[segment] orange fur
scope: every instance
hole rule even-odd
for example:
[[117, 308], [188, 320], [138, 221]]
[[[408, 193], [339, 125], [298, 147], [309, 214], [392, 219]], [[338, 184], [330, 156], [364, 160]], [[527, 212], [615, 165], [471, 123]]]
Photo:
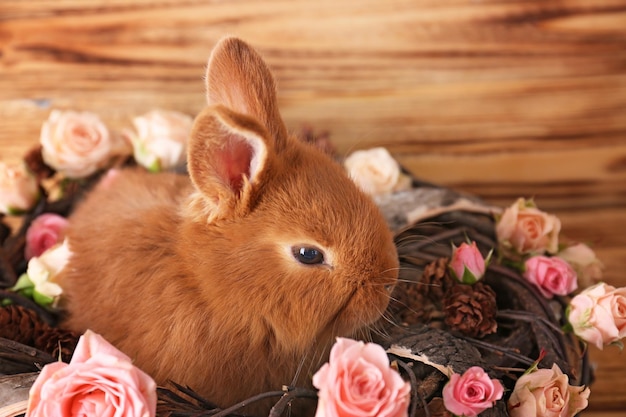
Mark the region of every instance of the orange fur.
[[[274, 81], [260, 57], [243, 42], [229, 37], [218, 44], [211, 56], [207, 75], [209, 107], [197, 117], [189, 143], [188, 164], [191, 179], [173, 174], [151, 174], [131, 170], [123, 171], [106, 186], [98, 186], [72, 214], [68, 236], [73, 255], [60, 279], [65, 292], [66, 325], [81, 332], [90, 327], [122, 350], [163, 385], [168, 379], [189, 386], [221, 407], [292, 382], [301, 363], [305, 365], [297, 383], [306, 385], [323, 360], [336, 335], [350, 336], [378, 319], [388, 304], [390, 287], [397, 281], [397, 256], [390, 232], [374, 203], [357, 189], [338, 164], [308, 145], [288, 136], [277, 110]], [[327, 265], [305, 265], [298, 262], [288, 250], [293, 245], [319, 246], [326, 254]]]

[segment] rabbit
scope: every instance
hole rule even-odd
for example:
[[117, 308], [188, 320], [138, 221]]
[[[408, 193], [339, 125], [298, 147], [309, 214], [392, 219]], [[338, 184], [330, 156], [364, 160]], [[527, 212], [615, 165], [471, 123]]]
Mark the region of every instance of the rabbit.
[[208, 106], [197, 115], [188, 142], [188, 176], [174, 173], [150, 173], [130, 168], [121, 169], [93, 189], [69, 216], [68, 240], [72, 255], [58, 280], [63, 289], [64, 327], [80, 332], [91, 329], [115, 345], [160, 384], [172, 381], [186, 386], [223, 408], [253, 395], [294, 383], [308, 385], [312, 374], [327, 360], [325, 356], [337, 336], [355, 336], [382, 316], [398, 277], [398, 258], [392, 235], [375, 203], [358, 188], [334, 159], [288, 134], [277, 107], [275, 80], [260, 55], [241, 39], [230, 37], [220, 40], [210, 55], [206, 76]]

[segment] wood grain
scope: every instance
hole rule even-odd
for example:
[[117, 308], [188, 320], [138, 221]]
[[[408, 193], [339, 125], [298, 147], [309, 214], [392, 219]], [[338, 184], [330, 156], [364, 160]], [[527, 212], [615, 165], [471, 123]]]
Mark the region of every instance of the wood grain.
[[[592, 243], [606, 264], [606, 280], [615, 285], [626, 285], [626, 119], [626, 0], [482, 0], [370, 0], [264, 1], [82, 0], [36, 1], [3, 0], [0, 4], [0, 159], [18, 159], [38, 138], [40, 126], [52, 108], [94, 110], [114, 131], [130, 124], [130, 118], [159, 106], [195, 114], [204, 106], [203, 75], [205, 63], [213, 44], [226, 33], [241, 36], [257, 46], [277, 75], [281, 109], [292, 131], [307, 125], [330, 132], [341, 153], [378, 145], [387, 146], [416, 176], [479, 195], [494, 204], [507, 205], [519, 196], [534, 196], [541, 207], [560, 216], [569, 237]], [[598, 367], [588, 416], [605, 417], [626, 409], [626, 360], [612, 349], [590, 352]]]

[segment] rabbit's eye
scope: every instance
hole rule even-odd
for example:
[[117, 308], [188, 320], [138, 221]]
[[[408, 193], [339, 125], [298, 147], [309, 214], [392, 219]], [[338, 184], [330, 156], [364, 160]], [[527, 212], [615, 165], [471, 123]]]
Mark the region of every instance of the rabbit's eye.
[[316, 248], [312, 247], [303, 247], [295, 246], [291, 248], [294, 258], [303, 264], [309, 265], [320, 264], [324, 263], [324, 255], [322, 251]]

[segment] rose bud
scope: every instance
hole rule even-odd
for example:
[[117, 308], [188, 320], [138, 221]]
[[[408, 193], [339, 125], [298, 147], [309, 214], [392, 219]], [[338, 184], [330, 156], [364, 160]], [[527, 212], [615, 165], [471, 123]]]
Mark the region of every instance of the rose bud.
[[491, 251], [485, 260], [477, 247], [476, 242], [472, 241], [471, 244], [463, 243], [458, 247], [453, 247], [452, 256], [449, 265], [451, 271], [454, 277], [461, 282], [467, 284], [472, 284], [483, 278], [487, 266], [491, 257]]

